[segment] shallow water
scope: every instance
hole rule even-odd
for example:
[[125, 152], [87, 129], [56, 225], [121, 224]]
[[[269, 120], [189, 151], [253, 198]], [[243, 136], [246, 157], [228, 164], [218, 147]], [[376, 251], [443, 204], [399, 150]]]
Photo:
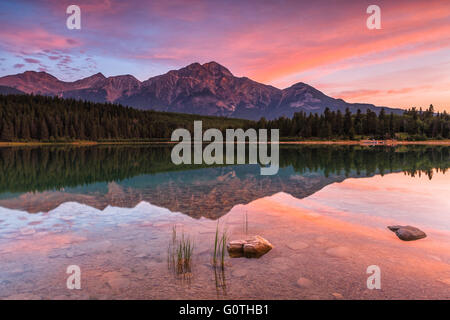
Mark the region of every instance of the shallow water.
[[[342, 299], [450, 299], [450, 175], [444, 171], [450, 166], [449, 147], [400, 147], [395, 149], [346, 146], [297, 146], [281, 148], [280, 171], [276, 176], [259, 176], [259, 166], [244, 165], [213, 167], [176, 167], [170, 163], [170, 148], [149, 146], [46, 148], [0, 148], [0, 297], [11, 299]], [[257, 234], [269, 240], [275, 247], [260, 259], [226, 258], [224, 270], [212, 267], [212, 255], [217, 221], [222, 228], [226, 228], [231, 240]], [[174, 226], [194, 242], [191, 273], [178, 276], [168, 268], [168, 250]], [[411, 224], [427, 232], [427, 238], [411, 242], [401, 241], [385, 227], [392, 224]], [[78, 265], [81, 270], [81, 290], [69, 290], [66, 286], [68, 265]], [[381, 270], [381, 290], [368, 290], [366, 268], [377, 264]]]

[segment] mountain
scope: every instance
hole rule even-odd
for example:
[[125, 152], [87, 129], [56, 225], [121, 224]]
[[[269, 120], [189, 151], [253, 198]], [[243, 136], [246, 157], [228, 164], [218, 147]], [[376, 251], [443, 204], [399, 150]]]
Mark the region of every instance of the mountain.
[[79, 89], [70, 90], [62, 92], [62, 97], [67, 98], [72, 98], [82, 100], [87, 100], [95, 102], [118, 102], [119, 99], [127, 97], [131, 92], [137, 92], [141, 86], [141, 82], [131, 75], [124, 75], [120, 76], [117, 76], [99, 79], [97, 81], [93, 82], [91, 86], [84, 87]]
[[4, 86], [0, 86], [0, 94], [4, 95], [13, 94], [25, 94], [24, 92], [12, 87]]
[[[359, 109], [364, 112], [369, 109], [378, 113], [382, 108], [371, 104], [355, 103], [348, 103], [341, 99], [335, 99], [304, 83], [300, 82], [288, 88], [282, 90], [269, 85], [256, 82], [246, 77], [236, 77], [225, 67], [215, 62], [211, 62], [203, 64], [194, 63], [178, 70], [173, 70], [142, 82], [130, 75], [113, 76], [107, 78], [101, 73], [73, 82], [64, 82], [47, 73], [28, 71], [21, 74], [7, 76], [0, 78], [0, 85], [16, 89], [29, 94], [56, 95], [66, 98], [70, 98], [100, 102], [113, 102], [141, 109], [151, 109], [155, 110], [206, 115], [223, 116], [256, 120], [264, 117], [271, 119], [283, 116], [292, 117], [295, 112], [322, 113], [327, 107], [336, 111], [340, 109], [343, 113], [347, 107], [354, 113]], [[386, 112], [403, 113], [401, 109], [385, 108]]]
[[20, 74], [7, 76], [0, 78], [0, 85], [8, 87], [14, 88], [28, 94], [53, 95], [60, 95], [66, 91], [88, 88], [94, 85], [99, 81], [106, 78], [101, 73], [79, 80], [72, 82], [64, 82], [45, 72], [26, 71], [26, 72]]

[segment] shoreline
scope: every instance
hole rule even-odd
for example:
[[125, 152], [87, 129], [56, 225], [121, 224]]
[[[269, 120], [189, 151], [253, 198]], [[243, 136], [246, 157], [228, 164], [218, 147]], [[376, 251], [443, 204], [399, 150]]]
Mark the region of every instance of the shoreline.
[[[441, 145], [445, 146], [450, 145], [450, 140], [436, 140], [414, 141], [403, 141], [381, 140], [377, 140], [373, 142], [365, 140], [360, 140], [356, 141], [350, 140], [335, 140], [337, 141], [329, 140], [300, 140], [298, 141], [280, 141], [279, 144], [286, 145], [350, 145], [373, 146], [386, 146], [409, 145]], [[169, 144], [180, 143], [177, 141], [117, 141], [107, 142], [85, 141], [80, 141], [76, 142], [0, 142], [0, 147], [15, 147], [38, 146], [85, 146], [108, 145], [136, 145]]]
[[330, 141], [332, 140], [320, 141], [309, 140], [307, 141], [280, 141], [280, 144], [304, 144], [315, 145], [313, 144], [320, 145], [350, 145], [373, 146], [385, 146], [408, 145], [450, 145], [450, 140], [436, 140], [414, 141], [395, 141], [395, 142], [384, 140], [377, 140], [378, 143], [373, 143], [367, 142], [363, 140], [356, 141], [344, 140]]

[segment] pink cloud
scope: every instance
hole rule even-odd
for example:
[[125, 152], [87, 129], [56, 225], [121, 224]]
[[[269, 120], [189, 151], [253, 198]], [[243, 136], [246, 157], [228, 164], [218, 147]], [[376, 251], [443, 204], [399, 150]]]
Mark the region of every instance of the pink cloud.
[[362, 99], [379, 95], [399, 95], [408, 93], [417, 92], [432, 88], [429, 84], [416, 87], [408, 87], [395, 89], [383, 90], [367, 89], [363, 89], [351, 90], [333, 93], [333, 95], [337, 97], [345, 100], [350, 99], [348, 100], [357, 99]]
[[40, 62], [41, 61], [33, 58], [24, 58], [24, 61], [31, 64], [39, 64]]
[[27, 50], [28, 52], [58, 49], [69, 49], [81, 45], [79, 41], [67, 37], [52, 33], [41, 28], [37, 29], [16, 30], [9, 28], [2, 28], [0, 31], [0, 36], [2, 40], [2, 47], [6, 47], [6, 50], [15, 52], [23, 50]]

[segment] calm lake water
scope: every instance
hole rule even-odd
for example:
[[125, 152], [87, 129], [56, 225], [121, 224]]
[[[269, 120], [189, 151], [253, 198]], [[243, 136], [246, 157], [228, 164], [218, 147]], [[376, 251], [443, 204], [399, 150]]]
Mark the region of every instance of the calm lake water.
[[[15, 299], [393, 299], [450, 299], [450, 172], [450, 147], [434, 146], [366, 147], [358, 146], [280, 146], [280, 170], [276, 176], [261, 176], [259, 165], [207, 166], [174, 166], [170, 160], [170, 147], [159, 145], [0, 148], [0, 298]], [[270, 241], [275, 247], [260, 259], [226, 258], [224, 270], [211, 267], [216, 227], [219, 222], [220, 228], [226, 229], [230, 240], [259, 235]], [[168, 268], [168, 251], [174, 226], [194, 243], [191, 273], [180, 275]], [[392, 224], [413, 225], [427, 232], [427, 238], [410, 242], [401, 241], [385, 227]], [[69, 290], [66, 286], [68, 265], [78, 265], [81, 270], [81, 290]], [[381, 268], [381, 290], [367, 289], [367, 268], [372, 264]]]

